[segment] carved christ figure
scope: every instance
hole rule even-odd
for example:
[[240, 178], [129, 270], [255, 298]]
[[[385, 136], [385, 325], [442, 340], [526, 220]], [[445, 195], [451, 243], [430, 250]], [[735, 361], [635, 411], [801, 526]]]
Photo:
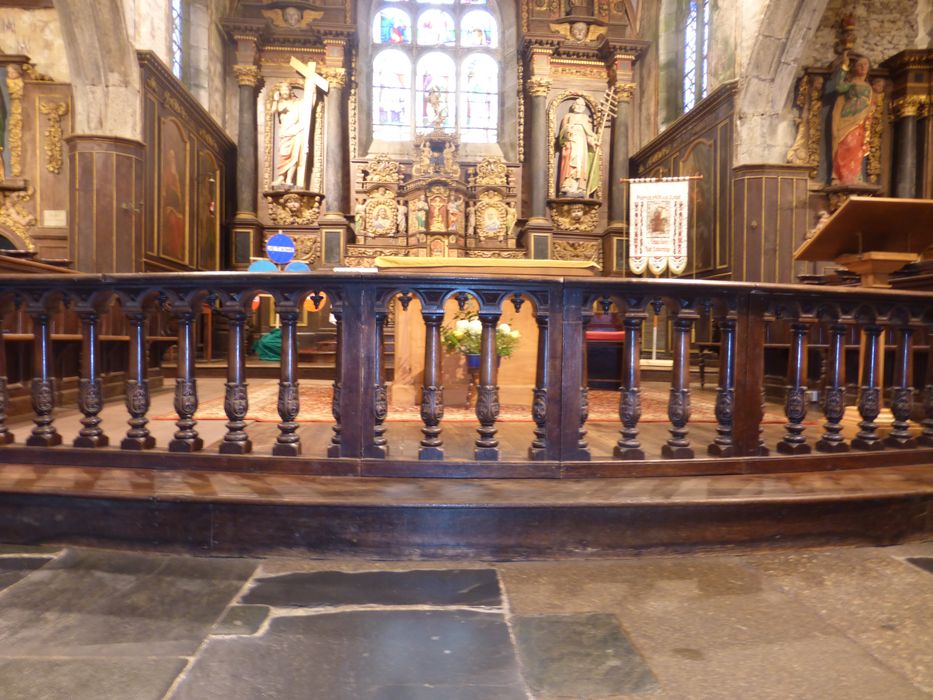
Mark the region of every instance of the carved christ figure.
[[291, 87], [285, 84], [278, 89], [273, 100], [273, 110], [276, 122], [278, 161], [276, 165], [276, 184], [299, 188], [305, 188], [307, 180], [307, 163], [312, 131], [312, 125], [317, 89], [327, 92], [329, 83], [315, 72], [316, 62], [305, 64], [293, 56], [290, 63], [304, 78], [304, 91], [302, 97], [298, 98]]

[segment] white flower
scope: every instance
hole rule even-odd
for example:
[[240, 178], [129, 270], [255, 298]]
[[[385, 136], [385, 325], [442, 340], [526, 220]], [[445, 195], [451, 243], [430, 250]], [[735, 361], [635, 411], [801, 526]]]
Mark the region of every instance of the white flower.
[[331, 325], [336, 325], [336, 319], [333, 313], [332, 312], [329, 316], [328, 320]]
[[468, 330], [469, 326], [469, 321], [466, 319], [458, 319], [455, 324], [455, 328], [458, 330], [464, 331]]
[[507, 323], [503, 323], [498, 326], [498, 328], [499, 332], [504, 333], [509, 333], [511, 332], [511, 328], [509, 324]]
[[468, 328], [470, 332], [479, 333], [482, 331], [482, 322], [478, 319], [473, 319], [468, 322]]

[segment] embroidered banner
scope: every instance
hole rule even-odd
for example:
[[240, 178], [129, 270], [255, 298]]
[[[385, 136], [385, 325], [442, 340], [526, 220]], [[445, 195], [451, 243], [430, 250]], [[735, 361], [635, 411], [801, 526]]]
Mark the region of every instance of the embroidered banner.
[[687, 236], [689, 183], [688, 178], [671, 178], [660, 180], [632, 180], [630, 186], [630, 240], [629, 267], [634, 274], [641, 274], [648, 268], [654, 275], [659, 275], [669, 268], [672, 274], [682, 274], [686, 268], [688, 253], [688, 240]]

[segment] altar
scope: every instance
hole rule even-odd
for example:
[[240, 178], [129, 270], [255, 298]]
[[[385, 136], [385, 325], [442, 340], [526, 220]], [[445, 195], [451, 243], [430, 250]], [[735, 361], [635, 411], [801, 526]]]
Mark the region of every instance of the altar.
[[[528, 259], [486, 259], [430, 257], [381, 256], [374, 263], [379, 270], [398, 272], [406, 269], [449, 274], [503, 274], [511, 277], [520, 276], [549, 277], [596, 276], [600, 274], [600, 267], [593, 262]], [[511, 304], [504, 305], [499, 323], [508, 325], [510, 330], [519, 332], [519, 342], [512, 355], [500, 359], [498, 380], [501, 403], [531, 406], [535, 377], [538, 332], [533, 304], [525, 303], [518, 312]], [[390, 404], [418, 404], [424, 368], [425, 327], [421, 314], [421, 304], [414, 298], [405, 312], [397, 303], [394, 309], [395, 331], [394, 380], [390, 388]], [[442, 374], [446, 403], [450, 405], [465, 404], [471, 379], [465, 355], [458, 352], [444, 352]], [[452, 298], [445, 305], [444, 326], [452, 326], [459, 309], [457, 301]]]

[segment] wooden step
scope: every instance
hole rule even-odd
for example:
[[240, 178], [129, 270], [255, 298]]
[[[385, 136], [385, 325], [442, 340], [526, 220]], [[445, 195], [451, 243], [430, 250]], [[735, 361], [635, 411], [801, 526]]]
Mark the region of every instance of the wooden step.
[[649, 551], [664, 552], [731, 547], [801, 546], [857, 543], [890, 544], [933, 535], [933, 465], [812, 473], [606, 479], [544, 480], [364, 478], [210, 472], [173, 468], [168, 454], [164, 470], [97, 468], [11, 463], [0, 469], [0, 528], [4, 542], [22, 544], [82, 544], [192, 550], [222, 554], [264, 554], [299, 552], [332, 556], [521, 558], [551, 556], [608, 556]]

